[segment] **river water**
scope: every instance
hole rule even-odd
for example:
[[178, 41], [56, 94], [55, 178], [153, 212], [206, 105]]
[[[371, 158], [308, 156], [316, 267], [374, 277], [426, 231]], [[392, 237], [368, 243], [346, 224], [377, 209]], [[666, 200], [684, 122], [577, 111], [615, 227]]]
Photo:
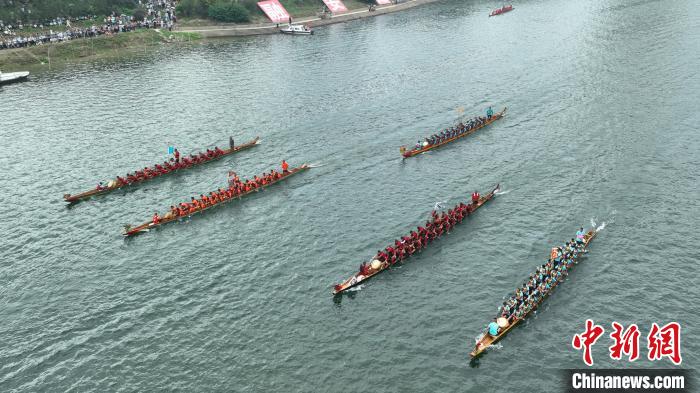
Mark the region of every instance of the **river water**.
[[[583, 367], [581, 356], [569, 343], [588, 317], [606, 328], [606, 334], [592, 350], [596, 367], [671, 367], [670, 360], [647, 361], [645, 338], [651, 323], [680, 322], [684, 368], [698, 367], [697, 245], [700, 145], [697, 135], [700, 50], [700, 20], [690, 1], [586, 1], [542, 0], [519, 2], [512, 13], [489, 19], [486, 14], [501, 3], [446, 1], [380, 17], [320, 28], [313, 37], [265, 36], [207, 42], [189, 47], [168, 49], [117, 62], [86, 64], [33, 76], [31, 82], [0, 87], [0, 168], [4, 257], [0, 265], [0, 391], [392, 391], [552, 391], [563, 385], [556, 368]], [[606, 225], [570, 277], [536, 313], [478, 361], [470, 364], [467, 353], [502, 301], [546, 257], [548, 250], [592, 222]], [[436, 201], [451, 205], [500, 182], [504, 191], [453, 231], [404, 264], [371, 280], [350, 295], [333, 300], [331, 286], [349, 276], [372, 254], [426, 219]], [[229, 168], [249, 177], [278, 166], [283, 158], [294, 165], [306, 162], [320, 165], [263, 192], [125, 242], [120, 233], [124, 223], [140, 224], [156, 211], [223, 185]], [[67, 208], [61, 195], [93, 187], [97, 181], [163, 160], [171, 143], [185, 152], [227, 143], [230, 134], [240, 143], [260, 134], [262, 145], [220, 161]], [[487, 106], [508, 107], [506, 118], [453, 145], [402, 162], [397, 148], [452, 122], [460, 115], [482, 114]], [[640, 325], [642, 358], [635, 363], [611, 360], [607, 354], [611, 321]]]

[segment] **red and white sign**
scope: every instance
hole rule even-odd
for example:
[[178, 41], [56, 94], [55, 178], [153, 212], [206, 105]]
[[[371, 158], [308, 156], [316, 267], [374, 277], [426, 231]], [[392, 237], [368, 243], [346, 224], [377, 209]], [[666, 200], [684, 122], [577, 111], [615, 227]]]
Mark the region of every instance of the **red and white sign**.
[[278, 23], [285, 22], [289, 22], [290, 18], [289, 14], [286, 10], [278, 0], [266, 0], [256, 3], [259, 7], [266, 15], [272, 22]]
[[332, 13], [336, 13], [347, 12], [348, 10], [341, 0], [322, 0], [331, 12]]
[[391, 4], [391, 0], [375, 0], [375, 2], [379, 5], [384, 5]]

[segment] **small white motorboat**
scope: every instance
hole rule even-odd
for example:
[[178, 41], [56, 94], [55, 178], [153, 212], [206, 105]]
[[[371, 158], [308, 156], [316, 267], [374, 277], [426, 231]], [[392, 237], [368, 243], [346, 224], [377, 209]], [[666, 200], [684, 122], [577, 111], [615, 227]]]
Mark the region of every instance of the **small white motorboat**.
[[306, 25], [296, 25], [290, 24], [285, 28], [280, 29], [281, 34], [300, 35], [311, 35], [313, 34], [313, 30], [309, 27]]
[[22, 81], [27, 79], [30, 73], [26, 71], [21, 72], [5, 73], [0, 72], [0, 85], [3, 84]]

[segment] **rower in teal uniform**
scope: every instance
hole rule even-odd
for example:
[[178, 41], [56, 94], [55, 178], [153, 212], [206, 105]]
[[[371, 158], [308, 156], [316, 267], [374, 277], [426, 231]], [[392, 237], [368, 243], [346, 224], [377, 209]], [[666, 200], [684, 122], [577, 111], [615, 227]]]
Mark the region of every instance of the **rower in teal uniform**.
[[489, 324], [488, 329], [490, 335], [495, 337], [496, 336], [498, 335], [499, 331], [499, 326], [497, 322], [495, 317], [494, 320]]
[[487, 113], [487, 117], [490, 121], [491, 117], [492, 119], [493, 113], [492, 107], [489, 107], [486, 113]]

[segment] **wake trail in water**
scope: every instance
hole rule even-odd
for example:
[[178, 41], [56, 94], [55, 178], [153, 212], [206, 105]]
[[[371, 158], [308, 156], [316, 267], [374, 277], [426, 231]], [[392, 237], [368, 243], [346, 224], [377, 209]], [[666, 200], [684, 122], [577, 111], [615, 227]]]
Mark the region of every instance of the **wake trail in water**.
[[444, 204], [448, 202], [446, 201], [437, 201], [439, 202], [435, 202], [433, 209], [434, 210], [439, 210], [444, 209]]
[[307, 166], [310, 168], [316, 168], [324, 166], [326, 164], [318, 163], [312, 163]]
[[601, 230], [605, 229], [606, 225], [611, 224], [615, 222], [615, 214], [618, 212], [615, 210], [613, 210], [607, 220], [602, 222], [598, 227], [595, 218], [591, 218], [590, 222], [592, 227], [595, 228], [596, 233], [601, 231]]

